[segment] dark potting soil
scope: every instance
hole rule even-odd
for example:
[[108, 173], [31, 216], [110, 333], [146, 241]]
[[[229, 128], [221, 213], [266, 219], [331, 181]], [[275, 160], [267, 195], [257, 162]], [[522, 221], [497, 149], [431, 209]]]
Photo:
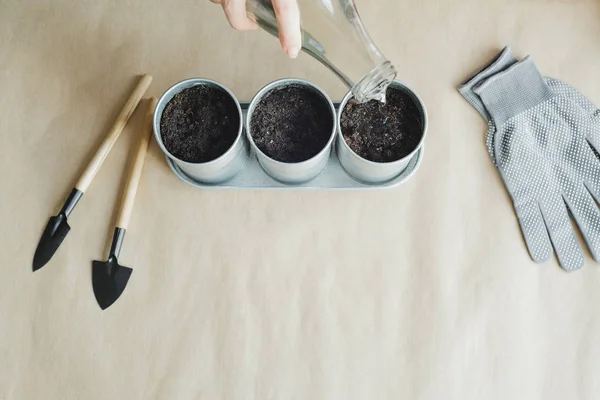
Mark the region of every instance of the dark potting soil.
[[318, 154], [326, 145], [332, 133], [334, 120], [330, 105], [319, 93], [309, 88], [299, 85], [290, 85], [273, 91], [265, 95], [256, 106], [253, 112], [250, 126], [252, 138], [259, 149], [268, 156], [280, 162], [294, 163], [308, 160]]
[[391, 162], [396, 161], [408, 155], [418, 146], [423, 134], [423, 123], [421, 115], [413, 99], [407, 94], [400, 90], [389, 87], [386, 93], [386, 104], [375, 100], [360, 104], [355, 99], [350, 99], [343, 110], [340, 121], [342, 134], [346, 142], [352, 150], [360, 156], [370, 161], [377, 162]]
[[173, 97], [164, 109], [160, 124], [161, 135], [165, 146], [172, 155], [184, 161], [192, 163], [201, 163], [211, 161], [224, 154], [233, 144], [237, 136], [240, 122], [238, 110], [235, 102], [225, 91], [209, 86], [199, 85], [184, 90]]

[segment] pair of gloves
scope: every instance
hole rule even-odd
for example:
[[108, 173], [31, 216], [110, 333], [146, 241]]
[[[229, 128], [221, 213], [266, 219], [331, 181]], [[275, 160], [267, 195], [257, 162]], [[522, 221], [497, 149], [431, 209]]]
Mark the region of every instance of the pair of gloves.
[[492, 62], [459, 87], [459, 92], [482, 116], [488, 124], [486, 143], [490, 155], [501, 176], [512, 199], [525, 241], [532, 259], [539, 263], [547, 261], [555, 251], [561, 267], [568, 272], [583, 268], [584, 257], [576, 236], [571, 218], [575, 221], [595, 261], [600, 262], [600, 202], [600, 110], [586, 98], [573, 88], [559, 80], [543, 77], [530, 56], [518, 61], [507, 46]]

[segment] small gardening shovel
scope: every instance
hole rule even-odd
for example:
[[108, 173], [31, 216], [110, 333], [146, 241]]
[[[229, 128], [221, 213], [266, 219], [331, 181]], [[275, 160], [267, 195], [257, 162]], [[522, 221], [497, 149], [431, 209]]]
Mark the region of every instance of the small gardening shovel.
[[99, 306], [104, 310], [113, 304], [124, 291], [133, 269], [119, 265], [118, 258], [131, 214], [145, 159], [152, 131], [152, 117], [157, 102], [156, 98], [150, 98], [148, 108], [143, 125], [138, 146], [123, 194], [108, 260], [104, 262], [98, 261], [93, 261], [92, 268], [92, 280], [94, 293]]
[[33, 263], [33, 271], [40, 269], [50, 260], [70, 230], [70, 227], [67, 222], [67, 218], [73, 210], [91, 183], [93, 179], [105, 160], [143, 96], [152, 81], [152, 77], [146, 73], [140, 80], [124, 106], [116, 121], [91, 160], [67, 199], [58, 215], [51, 217], [42, 235], [35, 253]]

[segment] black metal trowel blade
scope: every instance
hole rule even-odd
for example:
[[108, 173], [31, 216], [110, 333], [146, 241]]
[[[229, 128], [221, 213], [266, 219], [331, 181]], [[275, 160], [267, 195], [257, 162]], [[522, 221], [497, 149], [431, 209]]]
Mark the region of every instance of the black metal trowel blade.
[[34, 256], [33, 265], [33, 271], [36, 271], [44, 266], [52, 257], [70, 230], [70, 227], [67, 222], [67, 218], [73, 210], [84, 193], [74, 187], [58, 215], [51, 217], [45, 229], [39, 242]]
[[124, 290], [132, 273], [132, 269], [119, 265], [116, 256], [112, 255], [106, 262], [97, 261], [93, 261], [92, 278], [93, 288], [96, 299], [100, 307], [104, 310], [109, 307], [120, 297]]
[[67, 222], [67, 217], [64, 213], [60, 213], [59, 215], [51, 217], [45, 229], [39, 242], [34, 256], [33, 265], [33, 271], [36, 271], [44, 266], [52, 257], [70, 230], [70, 227]]

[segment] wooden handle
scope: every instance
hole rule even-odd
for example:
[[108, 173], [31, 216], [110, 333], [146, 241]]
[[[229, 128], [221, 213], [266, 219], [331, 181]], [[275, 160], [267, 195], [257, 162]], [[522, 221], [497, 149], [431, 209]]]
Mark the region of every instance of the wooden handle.
[[152, 76], [145, 74], [140, 80], [130, 96], [120, 114], [83, 173], [74, 187], [84, 194], [87, 189], [117, 140], [122, 132], [128, 121], [138, 105], [152, 81]]
[[137, 150], [129, 174], [127, 182], [122, 198], [119, 214], [116, 225], [117, 228], [127, 229], [127, 226], [132, 213], [134, 202], [140, 179], [149, 143], [153, 130], [153, 115], [157, 102], [157, 98], [151, 98], [148, 103], [148, 108], [143, 125]]

